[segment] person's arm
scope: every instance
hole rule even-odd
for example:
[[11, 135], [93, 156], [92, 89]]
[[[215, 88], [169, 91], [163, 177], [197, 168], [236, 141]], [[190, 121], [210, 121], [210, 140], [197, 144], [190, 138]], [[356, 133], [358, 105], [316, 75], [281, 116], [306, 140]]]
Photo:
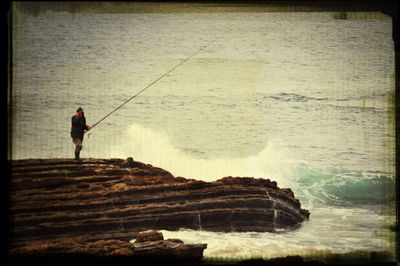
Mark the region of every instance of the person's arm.
[[84, 117], [83, 121], [84, 119], [84, 129], [87, 131], [91, 129], [92, 127], [86, 124], [86, 120]]

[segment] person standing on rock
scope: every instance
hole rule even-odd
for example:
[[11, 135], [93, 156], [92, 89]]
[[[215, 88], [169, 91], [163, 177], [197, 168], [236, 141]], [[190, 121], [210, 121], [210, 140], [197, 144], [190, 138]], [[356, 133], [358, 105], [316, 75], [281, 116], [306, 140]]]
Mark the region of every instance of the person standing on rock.
[[80, 160], [79, 156], [83, 146], [82, 145], [84, 134], [87, 131], [91, 129], [91, 127], [86, 124], [86, 118], [85, 120], [83, 109], [79, 107], [76, 112], [76, 113], [71, 119], [72, 126], [71, 129], [71, 134], [72, 140], [75, 145], [75, 158], [76, 160]]

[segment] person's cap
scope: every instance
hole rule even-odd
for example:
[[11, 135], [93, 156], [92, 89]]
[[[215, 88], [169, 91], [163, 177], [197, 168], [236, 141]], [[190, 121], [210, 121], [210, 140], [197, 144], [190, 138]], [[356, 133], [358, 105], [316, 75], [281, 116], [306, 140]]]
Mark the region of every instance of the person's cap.
[[83, 109], [80, 107], [79, 107], [76, 112], [83, 112]]

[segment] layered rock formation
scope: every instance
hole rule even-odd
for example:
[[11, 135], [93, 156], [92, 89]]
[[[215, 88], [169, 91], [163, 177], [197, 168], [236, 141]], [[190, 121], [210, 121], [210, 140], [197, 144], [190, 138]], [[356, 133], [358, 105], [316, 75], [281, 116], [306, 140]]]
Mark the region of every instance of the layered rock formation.
[[184, 244], [180, 239], [170, 239], [164, 240], [162, 233], [152, 230], [139, 232], [137, 239], [132, 243], [125, 241], [111, 239], [109, 240], [103, 240], [91, 241], [84, 237], [74, 237], [55, 240], [46, 240], [19, 247], [14, 248], [9, 251], [10, 256], [27, 256], [30, 258], [40, 256], [86, 256], [119, 257], [129, 257], [133, 259], [151, 258], [156, 259], [199, 260], [203, 257], [203, 250], [207, 248], [207, 244]]
[[10, 207], [10, 246], [15, 247], [31, 244], [37, 241], [46, 241], [64, 238], [81, 237], [89, 241], [106, 240], [110, 239], [128, 241], [135, 237], [138, 232], [150, 229], [176, 230], [183, 228], [217, 231], [272, 231], [298, 227], [302, 221], [309, 219], [309, 212], [303, 209], [291, 190], [277, 187], [276, 182], [265, 179], [257, 179], [249, 177], [225, 177], [213, 182], [207, 182], [174, 176], [165, 170], [129, 159], [86, 159], [79, 161], [68, 159], [32, 159], [12, 161], [12, 171]]

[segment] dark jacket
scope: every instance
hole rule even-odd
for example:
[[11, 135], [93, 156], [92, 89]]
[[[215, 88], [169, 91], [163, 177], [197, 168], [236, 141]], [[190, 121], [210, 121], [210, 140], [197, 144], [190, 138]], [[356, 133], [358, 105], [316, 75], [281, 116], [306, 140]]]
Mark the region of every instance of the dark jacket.
[[71, 129], [71, 137], [75, 139], [75, 138], [78, 139], [83, 140], [84, 132], [84, 131], [88, 129], [88, 127], [86, 124], [86, 120], [84, 116], [80, 117], [76, 116], [72, 116], [71, 121], [72, 126]]

